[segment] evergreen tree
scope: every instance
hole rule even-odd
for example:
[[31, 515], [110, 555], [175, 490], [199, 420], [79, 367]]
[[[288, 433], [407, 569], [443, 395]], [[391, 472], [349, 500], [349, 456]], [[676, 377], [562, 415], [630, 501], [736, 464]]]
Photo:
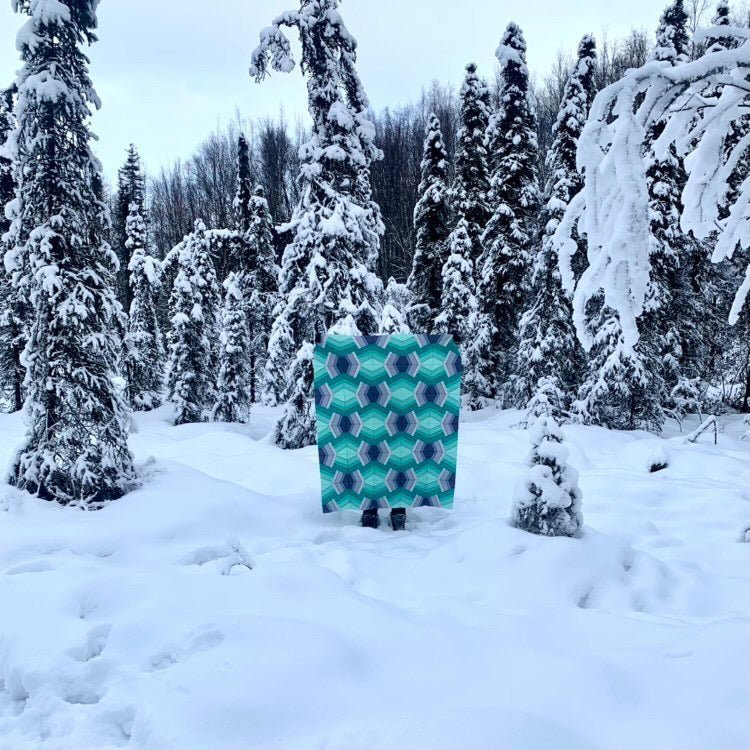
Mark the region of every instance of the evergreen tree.
[[[730, 9], [728, 0], [719, 0], [716, 6], [715, 14], [712, 19], [712, 26], [717, 27], [731, 26]], [[709, 37], [707, 41], [707, 52], [711, 53], [725, 48], [728, 41], [725, 37]]]
[[[680, 229], [680, 218], [682, 211], [681, 193], [687, 179], [682, 164], [672, 146], [662, 157], [656, 157], [651, 150], [646, 157], [646, 176], [649, 195], [649, 256], [651, 272], [645, 303], [640, 325], [641, 335], [638, 346], [647, 359], [644, 365], [653, 371], [653, 397], [663, 407], [672, 405], [670, 395], [683, 378], [685, 351], [682, 341], [696, 338], [691, 335], [691, 319], [695, 314], [694, 306], [698, 300], [692, 293], [686, 271], [688, 267], [683, 259], [687, 257], [686, 249], [691, 242]], [[652, 129], [652, 140], [656, 139], [667, 122], [663, 121]], [[702, 259], [694, 258], [701, 265], [708, 261], [707, 254]], [[699, 246], [693, 250], [699, 256], [703, 255]]]
[[145, 223], [147, 220], [145, 202], [145, 179], [142, 172], [140, 159], [135, 144], [130, 144], [127, 150], [125, 162], [118, 171], [117, 190], [115, 202], [112, 238], [115, 252], [120, 264], [116, 279], [116, 289], [117, 295], [124, 308], [128, 310], [132, 301], [132, 291], [129, 281], [128, 266], [132, 252], [127, 247], [127, 225], [131, 204], [136, 203], [140, 215]]
[[281, 302], [279, 312], [274, 319], [269, 340], [266, 360], [264, 364], [262, 379], [261, 401], [264, 405], [275, 406], [283, 403], [286, 398], [291, 379], [289, 370], [295, 358], [293, 333], [286, 314], [289, 307]]
[[380, 334], [388, 334], [409, 333], [410, 329], [405, 318], [399, 309], [390, 303], [386, 303], [383, 308], [382, 316], [378, 332]]
[[464, 407], [471, 411], [486, 407], [491, 399], [491, 389], [487, 374], [487, 363], [491, 361], [492, 329], [488, 316], [479, 309], [474, 289], [472, 250], [467, 221], [462, 218], [451, 235], [450, 254], [442, 269], [442, 288], [441, 311], [435, 322], [434, 332], [451, 334], [460, 348], [463, 368], [462, 387]]
[[413, 321], [416, 330], [427, 331], [432, 329], [440, 308], [442, 289], [441, 271], [448, 255], [449, 216], [448, 177], [448, 158], [438, 118], [431, 112], [427, 121], [421, 166], [421, 179], [418, 190], [418, 200], [414, 210], [414, 228], [416, 236], [416, 243], [411, 272], [407, 284], [414, 298]]
[[[23, 391], [24, 369], [21, 358], [27, 337], [28, 321], [30, 310], [23, 290], [13, 285], [13, 274], [6, 270], [3, 260], [6, 250], [11, 249], [11, 234], [6, 235], [11, 227], [10, 220], [6, 218], [5, 207], [14, 199], [15, 191], [12, 160], [0, 150], [0, 395], [8, 400], [11, 409], [18, 412], [23, 406]], [[0, 149], [16, 126], [13, 112], [13, 104], [16, 88], [12, 86], [4, 91], [0, 91]]]
[[[587, 120], [596, 61], [594, 38], [586, 34], [579, 43], [577, 63], [566, 82], [553, 132], [552, 144], [547, 156], [547, 170], [550, 175], [550, 185], [541, 217], [544, 230], [541, 244], [533, 262], [529, 305], [521, 316], [519, 334], [520, 343], [514, 367], [513, 383], [517, 404], [534, 415], [540, 402], [550, 404], [550, 415], [559, 420], [565, 417], [575, 394], [583, 355], [572, 321], [572, 306], [568, 295], [563, 290], [557, 255], [553, 242], [554, 234], [571, 200], [581, 189], [582, 181], [576, 165], [576, 151], [578, 140]], [[547, 398], [551, 382], [558, 389], [559, 397]], [[576, 235], [579, 256], [585, 255], [582, 240]]]
[[535, 424], [539, 417], [544, 416], [554, 417], [558, 414], [567, 415], [567, 405], [569, 401], [569, 395], [561, 390], [557, 376], [541, 376], [536, 384], [532, 396], [526, 404], [525, 413], [518, 426], [526, 428], [530, 425]]
[[314, 375], [313, 366], [313, 346], [307, 342], [301, 348], [295, 358], [292, 375], [292, 387], [282, 416], [275, 426], [272, 443], [284, 449], [298, 449], [316, 443], [316, 424], [312, 396]]
[[25, 413], [28, 434], [14, 461], [10, 482], [45, 499], [98, 505], [125, 494], [137, 481], [132, 456], [127, 447], [128, 412], [122, 395], [115, 386], [119, 372], [119, 338], [114, 332], [123, 313], [112, 289], [117, 259], [102, 237], [109, 226], [106, 207], [93, 192], [100, 166], [90, 148], [90, 104], [99, 105], [88, 74], [88, 61], [81, 47], [96, 41], [96, 3], [91, 0], [63, 0], [52, 4], [17, 0], [16, 10], [30, 16], [17, 40], [23, 63], [18, 79], [17, 126], [8, 143], [15, 166], [16, 196], [12, 211], [12, 249], [6, 253], [6, 265], [15, 271], [14, 287], [28, 290], [34, 313], [23, 361], [27, 367]]
[[250, 165], [249, 143], [242, 132], [238, 139], [237, 166], [237, 189], [233, 204], [237, 229], [241, 232], [247, 232], [250, 227], [252, 214], [250, 206], [252, 183]]
[[[292, 386], [281, 417], [275, 426], [273, 434], [273, 443], [284, 449], [298, 449], [316, 443], [316, 423], [312, 395], [314, 372], [313, 364], [314, 350], [311, 344], [305, 342], [296, 355], [293, 371]], [[357, 336], [362, 335], [352, 314], [347, 314], [333, 324], [328, 333], [336, 335]]]
[[457, 227], [452, 233], [450, 253], [442, 269], [442, 295], [439, 314], [435, 321], [433, 332], [451, 334], [463, 352], [469, 333], [468, 328], [470, 316], [477, 310], [477, 304], [474, 291], [472, 250], [467, 221], [462, 217]]
[[16, 125], [14, 113], [14, 100], [17, 88], [13, 85], [5, 90], [0, 90], [0, 206], [4, 210], [0, 210], [0, 233], [5, 234], [10, 228], [10, 220], [5, 217], [5, 206], [12, 201], [15, 193], [15, 183], [13, 175], [12, 161], [9, 155], [5, 150], [5, 144]]
[[582, 528], [581, 499], [582, 495], [578, 486], [578, 475], [575, 469], [567, 464], [568, 451], [563, 444], [563, 435], [553, 418], [544, 416], [539, 418], [531, 433], [532, 448], [527, 460], [528, 472], [514, 490], [512, 519], [515, 526], [531, 533], [547, 536], [573, 536]]
[[[642, 336], [635, 346], [626, 346], [620, 322], [599, 296], [592, 303], [594, 314], [589, 322], [594, 342], [586, 377], [574, 408], [579, 417], [586, 421], [627, 429], [638, 427], [658, 431], [664, 422], [663, 407], [668, 404], [671, 390], [680, 389], [683, 352], [680, 330], [687, 331], [686, 315], [692, 304], [684, 269], [680, 264], [680, 258], [685, 255], [686, 240], [680, 228], [681, 203], [680, 194], [687, 178], [674, 148], [657, 157], [652, 147], [664, 129], [666, 119], [652, 123], [647, 137], [644, 157], [649, 203], [648, 252], [651, 271], [641, 323]], [[666, 65], [675, 65], [687, 59], [688, 36], [686, 29], [687, 17], [683, 10], [681, 0], [676, 0], [664, 12], [659, 25], [654, 59]]]
[[470, 411], [481, 409], [489, 405], [492, 400], [492, 387], [488, 365], [492, 360], [492, 326], [488, 314], [479, 309], [475, 309], [469, 317], [467, 324], [467, 332], [462, 354], [463, 375], [462, 380], [463, 405]]
[[409, 311], [412, 307], [413, 298], [408, 286], [397, 282], [394, 278], [390, 277], [386, 286], [385, 295], [385, 302], [378, 332], [382, 334], [410, 333], [411, 329], [408, 322]]
[[249, 225], [244, 237], [250, 252], [251, 263], [248, 269], [243, 271], [239, 281], [242, 291], [246, 321], [249, 337], [249, 355], [250, 365], [249, 382], [251, 403], [256, 401], [256, 382], [259, 372], [263, 372], [268, 354], [268, 348], [274, 317], [274, 311], [278, 302], [278, 278], [279, 270], [275, 262], [275, 250], [273, 236], [273, 225], [264, 189], [257, 185], [249, 202]]
[[511, 21], [506, 30], [496, 53], [500, 64], [501, 90], [501, 106], [491, 118], [486, 137], [491, 172], [489, 199], [493, 212], [487, 224], [481, 240], [485, 249], [478, 278], [478, 296], [490, 316], [493, 326], [493, 353], [495, 357], [495, 392], [499, 392], [509, 373], [509, 357], [517, 342], [518, 323], [523, 307], [537, 229], [536, 224], [540, 201], [536, 168], [538, 153], [535, 118], [530, 95], [525, 40], [519, 27]]
[[216, 350], [217, 313], [219, 305], [220, 293], [205, 225], [200, 219], [195, 222], [194, 229], [165, 259], [165, 266], [169, 268], [175, 265], [177, 269], [170, 298], [171, 329], [169, 335], [169, 360], [167, 381], [169, 398], [175, 405], [175, 425], [204, 421], [215, 400]]
[[219, 368], [217, 398], [212, 411], [212, 419], [216, 421], [229, 422], [246, 422], [249, 417], [251, 400], [250, 395], [250, 378], [252, 374], [248, 354], [250, 339], [244, 307], [243, 293], [240, 277], [232, 271], [224, 282], [225, 293], [221, 324]]
[[589, 355], [589, 362], [586, 376], [579, 390], [578, 398], [573, 403], [572, 410], [577, 420], [585, 424], [595, 424], [610, 428], [627, 430], [642, 429], [658, 432], [663, 424], [664, 415], [660, 404], [659, 373], [655, 368], [649, 368], [643, 363], [649, 359], [643, 356], [640, 341], [634, 348], [627, 345], [620, 320], [615, 311], [606, 306], [598, 296], [591, 303], [599, 309], [591, 324], [593, 342]]
[[[651, 270], [640, 326], [642, 335], [634, 346], [626, 346], [620, 321], [599, 296], [592, 304], [594, 312], [590, 325], [594, 338], [587, 374], [574, 407], [575, 412], [583, 421], [621, 429], [641, 428], [659, 432], [664, 422], [664, 407], [670, 405], [670, 392], [680, 384], [683, 351], [681, 331], [688, 331], [687, 318], [692, 302], [680, 260], [685, 256], [686, 240], [680, 227], [682, 208], [680, 197], [687, 178], [673, 145], [662, 155], [656, 156], [654, 145], [666, 126], [666, 118], [652, 123], [647, 135], [644, 155], [649, 205], [648, 222], [648, 253]], [[688, 59], [687, 15], [683, 11], [682, 0], [675, 0], [661, 16], [653, 59], [665, 65], [674, 66]]]
[[665, 9], [660, 19], [656, 34], [656, 47], [653, 54], [653, 59], [674, 65], [689, 61], [689, 36], [687, 27], [688, 17], [683, 5], [683, 0], [675, 0]]
[[[253, 192], [250, 164], [250, 147], [244, 135], [240, 134], [237, 146], [237, 191], [234, 198], [235, 230], [229, 243], [229, 261], [226, 266], [235, 277], [232, 282], [241, 298], [247, 348], [245, 352], [249, 368], [245, 381], [251, 403], [257, 402], [257, 390], [258, 370], [262, 371], [273, 320], [272, 313], [277, 300], [275, 294], [278, 283], [271, 217], [262, 187], [257, 187]], [[233, 301], [225, 300], [227, 304]]]
[[[738, 397], [733, 405], [744, 411], [750, 409], [750, 317], [747, 306], [736, 315], [736, 320], [731, 328], [726, 325], [727, 309], [731, 307], [737, 280], [747, 276], [748, 252], [740, 247], [736, 248], [732, 257], [722, 268], [708, 261], [716, 242], [713, 237], [710, 242], [688, 242], [690, 253], [685, 274], [691, 282], [695, 300], [686, 312], [692, 312], [689, 330], [693, 336], [683, 336], [684, 358], [691, 366], [671, 397], [673, 410], [679, 412], [682, 398], [686, 390], [690, 401], [692, 380], [689, 375], [710, 375], [715, 381], [736, 382]], [[734, 167], [726, 178], [718, 207], [718, 219], [723, 223], [728, 221], [732, 207], [740, 201], [744, 186], [750, 174], [750, 112], [745, 112], [730, 122], [721, 144], [722, 162], [733, 162]], [[730, 36], [712, 36], [707, 42], [709, 54], [738, 47], [738, 40]], [[722, 0], [717, 5], [713, 25], [720, 28], [733, 25], [728, 3]], [[717, 85], [711, 93], [717, 98], [721, 96], [723, 86]]]
[[485, 84], [477, 74], [477, 66], [473, 63], [466, 65], [466, 74], [460, 91], [461, 107], [461, 127], [458, 133], [458, 144], [455, 160], [455, 178], [452, 190], [452, 198], [457, 216], [457, 224], [462, 218], [466, 221], [468, 233], [472, 247], [471, 258], [472, 263], [476, 263], [483, 253], [482, 232], [491, 214], [487, 201], [489, 186], [487, 150], [485, 144], [486, 133], [490, 117], [489, 104], [489, 93]]
[[148, 410], [160, 406], [162, 401], [163, 372], [165, 352], [159, 322], [158, 306], [161, 283], [161, 267], [159, 262], [148, 253], [148, 242], [146, 226], [140, 213], [138, 204], [134, 202], [131, 206], [126, 226], [127, 239], [125, 244], [130, 254], [129, 266], [132, 300], [129, 313], [127, 333], [124, 340], [125, 366], [130, 404], [136, 410]]
[[[291, 332], [293, 348], [280, 347], [268, 357], [287, 374], [293, 362], [280, 360], [325, 333], [334, 322], [351, 314], [362, 333], [376, 332], [379, 320], [382, 285], [372, 272], [383, 228], [379, 210], [371, 197], [370, 164], [383, 156], [374, 143], [374, 129], [367, 112], [368, 102], [356, 71], [356, 42], [346, 28], [338, 11], [338, 0], [301, 0], [299, 11], [287, 11], [261, 33], [260, 45], [253, 54], [251, 74], [260, 81], [270, 69], [288, 72], [294, 67], [288, 40], [281, 27], [297, 28], [302, 46], [301, 68], [307, 76], [308, 106], [313, 123], [311, 138], [300, 150], [302, 164], [299, 177], [300, 200], [287, 227], [294, 237], [284, 252], [280, 277], [280, 291], [283, 302], [277, 309], [277, 317], [285, 317], [277, 329]], [[269, 347], [280, 340], [272, 335]]]

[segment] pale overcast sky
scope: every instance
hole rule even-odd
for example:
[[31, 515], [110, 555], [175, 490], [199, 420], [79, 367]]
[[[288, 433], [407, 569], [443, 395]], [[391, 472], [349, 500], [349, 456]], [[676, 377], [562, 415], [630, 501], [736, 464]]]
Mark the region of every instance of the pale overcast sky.
[[[292, 74], [275, 74], [260, 85], [253, 82], [246, 71], [260, 30], [282, 11], [295, 5], [295, 0], [102, 0], [99, 7], [99, 42], [90, 50], [92, 79], [104, 105], [92, 123], [101, 141], [95, 146], [110, 179], [116, 172], [129, 141], [137, 144], [151, 172], [179, 157], [185, 158], [212, 129], [233, 119], [238, 109], [245, 118], [277, 113], [281, 105], [291, 119], [305, 107], [305, 86], [297, 68]], [[525, 32], [531, 71], [539, 76], [551, 65], [558, 48], [574, 51], [582, 34], [589, 32], [614, 38], [625, 34], [633, 27], [654, 30], [663, 4], [660, 0], [574, 0], [563, 4], [557, 0], [342, 0], [340, 12], [359, 43], [359, 71], [373, 106], [378, 109], [416, 99], [433, 78], [459, 85], [466, 61], [475, 61], [486, 76], [493, 74], [495, 50], [507, 21], [515, 20]], [[0, 85], [12, 80], [19, 65], [14, 36], [24, 18], [11, 12], [10, 0], [0, 0]]]

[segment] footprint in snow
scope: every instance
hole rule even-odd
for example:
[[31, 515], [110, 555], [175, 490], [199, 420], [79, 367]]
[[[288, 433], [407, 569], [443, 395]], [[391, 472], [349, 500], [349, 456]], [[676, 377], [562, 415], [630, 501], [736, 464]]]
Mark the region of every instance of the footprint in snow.
[[48, 560], [42, 559], [38, 559], [22, 563], [7, 570], [5, 575], [14, 575], [26, 573], [32, 573], [49, 571], [54, 569], [52, 565]]
[[90, 630], [87, 636], [85, 644], [71, 648], [66, 652], [72, 659], [82, 662], [87, 662], [100, 656], [106, 646], [112, 626], [109, 624], [103, 624]]
[[134, 707], [127, 705], [124, 707], [107, 711], [100, 714], [98, 719], [109, 731], [114, 745], [124, 747], [129, 745], [133, 737], [134, 727], [136, 716], [136, 711]]
[[152, 655], [149, 661], [149, 671], [154, 671], [164, 669], [187, 660], [191, 655], [216, 648], [224, 641], [224, 634], [217, 629], [210, 626], [193, 630], [182, 646], [168, 647]]

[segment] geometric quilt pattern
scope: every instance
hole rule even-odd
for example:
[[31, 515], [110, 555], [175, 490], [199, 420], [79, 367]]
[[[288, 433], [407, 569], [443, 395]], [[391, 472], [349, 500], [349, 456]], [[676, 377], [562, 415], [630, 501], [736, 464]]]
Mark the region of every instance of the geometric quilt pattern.
[[462, 364], [459, 349], [450, 335], [397, 334], [369, 336], [351, 336], [330, 334], [315, 347], [314, 366], [314, 387], [318, 446], [324, 513], [347, 509], [403, 508], [428, 506], [452, 508], [455, 486]]

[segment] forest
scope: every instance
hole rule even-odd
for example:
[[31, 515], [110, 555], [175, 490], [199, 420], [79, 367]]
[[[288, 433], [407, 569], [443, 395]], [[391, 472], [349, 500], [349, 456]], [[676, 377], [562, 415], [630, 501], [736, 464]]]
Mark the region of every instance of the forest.
[[[357, 68], [357, 42], [343, 19], [350, 5], [339, 0], [302, 0], [250, 36], [248, 76], [259, 87], [295, 72], [308, 93], [306, 118], [241, 116], [202, 139], [192, 156], [145, 171], [136, 142], [129, 146], [113, 185], [104, 178], [90, 118], [100, 105], [87, 51], [98, 42], [97, 0], [10, 0], [19, 22], [17, 76], [0, 91], [0, 463], [0, 629], [0, 748], [341, 748], [510, 750], [647, 747], [739, 750], [749, 737], [747, 668], [748, 446], [750, 417], [750, 9], [728, 0], [673, 0], [654, 12], [650, 28], [612, 39], [583, 28], [577, 49], [561, 51], [545, 76], [530, 74], [524, 29], [502, 8], [494, 70], [466, 60], [459, 89], [432, 80], [407, 107], [373, 106]], [[385, 384], [360, 384], [358, 350], [392, 341], [441, 350], [424, 362], [414, 350], [382, 353]], [[372, 696], [398, 685], [410, 694], [410, 711], [374, 719]], [[437, 357], [451, 381], [420, 381], [434, 365]], [[389, 488], [376, 497], [365, 494], [371, 476]], [[325, 416], [341, 397], [344, 415]]]

